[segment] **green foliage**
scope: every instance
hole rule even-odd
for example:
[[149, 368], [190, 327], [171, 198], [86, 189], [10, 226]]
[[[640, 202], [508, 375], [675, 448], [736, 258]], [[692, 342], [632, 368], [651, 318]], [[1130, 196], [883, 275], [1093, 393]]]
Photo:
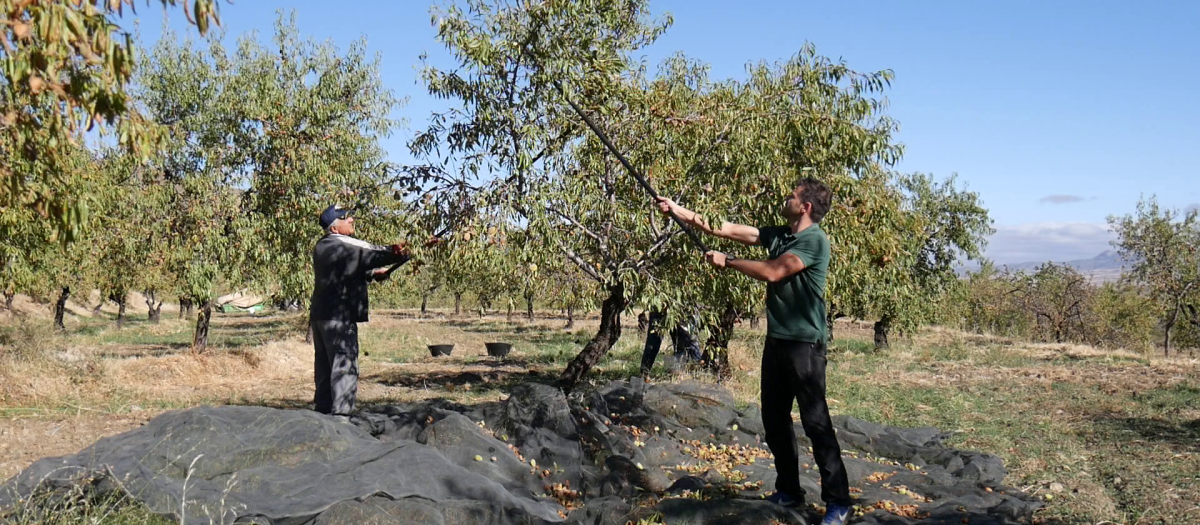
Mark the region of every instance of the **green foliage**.
[[[125, 89], [133, 76], [135, 56], [130, 36], [122, 32], [116, 21], [127, 5], [132, 10], [135, 0], [35, 1], [0, 0], [0, 11], [7, 17], [0, 33], [3, 77], [0, 81], [0, 176], [0, 209], [23, 208], [35, 213], [37, 219], [53, 229], [56, 238], [67, 242], [77, 238], [88, 213], [87, 195], [69, 190], [87, 176], [70, 168], [70, 146], [79, 145], [82, 131], [98, 124], [116, 129], [118, 142], [129, 150], [147, 154], [154, 148], [155, 130], [132, 111], [133, 103]], [[161, 0], [163, 6], [183, 5], [186, 16], [204, 33], [212, 22], [219, 22], [216, 0], [194, 0], [188, 9], [187, 1]], [[8, 236], [9, 230], [0, 230], [0, 236]]]
[[[1089, 310], [1085, 312], [1084, 325], [1093, 327], [1092, 344], [1104, 347], [1126, 348], [1137, 351], [1147, 351], [1154, 348], [1154, 338], [1158, 322], [1153, 300], [1131, 283], [1105, 283], [1093, 290]], [[1195, 341], [1182, 338], [1184, 346], [1197, 346]]]
[[[26, 207], [0, 208], [0, 228], [8, 235], [0, 235], [0, 286], [5, 292], [22, 293], [37, 297], [57, 297], [61, 287], [77, 288], [90, 282], [97, 261], [94, 255], [94, 247], [86, 243], [63, 243], [57, 229], [48, 227], [37, 211]], [[80, 204], [84, 209], [97, 209], [104, 201], [104, 179], [94, 174], [94, 160], [90, 152], [79, 146], [67, 143], [58, 150], [58, 166], [77, 181], [74, 185], [59, 190], [58, 194]], [[85, 231], [97, 225], [96, 214], [84, 214], [76, 218], [75, 226]], [[11, 161], [28, 169], [30, 163], [18, 158]]]
[[230, 86], [240, 97], [231, 117], [252, 131], [241, 136], [238, 148], [248, 152], [243, 170], [250, 173], [247, 190], [242, 194], [242, 212], [253, 221], [254, 241], [241, 247], [247, 251], [246, 279], [268, 293], [291, 299], [306, 299], [312, 292], [311, 253], [313, 245], [322, 234], [315, 217], [327, 206], [334, 203], [356, 207], [359, 235], [365, 238], [395, 238], [409, 214], [404, 213], [405, 202], [393, 198], [393, 186], [404, 177], [386, 162], [378, 140], [390, 134], [396, 123], [388, 117], [398, 104], [379, 76], [379, 62], [366, 57], [365, 40], [354, 43], [343, 55], [331, 44], [301, 39], [293, 17], [277, 20], [273, 48], [265, 47], [249, 36], [242, 38], [231, 66]]
[[139, 77], [141, 100], [145, 105], [148, 116], [166, 129], [164, 152], [150, 164], [154, 174], [154, 201], [160, 204], [154, 219], [167, 226], [172, 234], [160, 248], [166, 252], [170, 269], [178, 278], [182, 295], [192, 298], [202, 309], [219, 295], [218, 288], [221, 278], [240, 283], [245, 251], [242, 246], [251, 235], [251, 218], [246, 215], [241, 205], [249, 175], [244, 169], [251, 151], [237, 146], [249, 144], [251, 135], [236, 114], [242, 101], [231, 59], [217, 40], [211, 40], [207, 51], [197, 50], [190, 41], [179, 43], [174, 34], [168, 33], [156, 45]]
[[1077, 271], [1067, 266], [1051, 263], [1042, 264], [1032, 273], [998, 271], [989, 263], [967, 277], [962, 287], [955, 290], [942, 302], [947, 323], [967, 330], [1035, 341], [1063, 343], [1072, 342], [1107, 348], [1123, 348], [1143, 352], [1151, 349], [1157, 321], [1151, 297], [1140, 288], [1128, 283], [1106, 283], [1099, 285], [1091, 284]]
[[1200, 229], [1197, 209], [1181, 213], [1176, 210], [1160, 208], [1156, 199], [1140, 200], [1136, 212], [1122, 217], [1110, 216], [1109, 223], [1119, 237], [1115, 243], [1122, 257], [1131, 265], [1129, 277], [1144, 288], [1153, 300], [1163, 327], [1163, 352], [1169, 355], [1171, 347], [1171, 335], [1181, 320], [1190, 332], [1200, 321], [1193, 312], [1200, 303]]
[[[413, 141], [413, 150], [430, 155], [443, 144], [463, 163], [461, 171], [470, 176], [505, 170], [508, 175], [496, 178], [495, 184], [520, 194], [528, 189], [527, 182], [536, 176], [538, 164], [583, 132], [558, 96], [558, 85], [576, 86], [599, 94], [631, 65], [630, 53], [652, 43], [671, 22], [646, 19], [646, 0], [604, 0], [582, 3], [571, 0], [528, 1], [460, 0], [432, 9], [431, 23], [437, 28], [437, 40], [447, 47], [458, 66], [446, 71], [426, 65], [421, 73], [429, 92], [436, 97], [462, 101], [462, 108], [432, 116], [429, 127]], [[507, 191], [498, 191], [501, 198], [513, 195]]]
[[939, 321], [939, 314], [942, 310], [938, 300], [960, 284], [955, 268], [963, 260], [981, 259], [986, 237], [994, 232], [987, 210], [980, 204], [978, 194], [956, 188], [956, 175], [939, 184], [931, 176], [917, 173], [899, 177], [896, 183], [906, 196], [905, 209], [917, 229], [916, 234], [903, 236], [910, 242], [904, 254], [913, 256], [904, 260], [911, 262], [907, 270], [892, 275], [898, 276], [903, 280], [895, 285], [896, 293], [880, 298], [877, 315], [903, 330], [910, 329], [920, 324]]

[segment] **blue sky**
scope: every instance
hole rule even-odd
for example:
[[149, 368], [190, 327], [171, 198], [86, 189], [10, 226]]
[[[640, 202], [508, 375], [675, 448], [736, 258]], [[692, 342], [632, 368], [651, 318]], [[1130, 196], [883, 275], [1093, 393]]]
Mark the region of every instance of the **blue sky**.
[[[654, 13], [671, 12], [676, 23], [644, 57], [652, 66], [676, 50], [711, 64], [713, 77], [742, 77], [746, 62], [785, 60], [808, 40], [824, 55], [843, 59], [856, 70], [892, 69], [897, 76], [889, 93], [889, 114], [900, 121], [899, 137], [907, 152], [898, 169], [946, 176], [957, 172], [960, 182], [981, 195], [998, 227], [987, 252], [997, 263], [1088, 258], [1110, 248], [1105, 217], [1132, 212], [1140, 196], [1156, 195], [1163, 205], [1179, 208], [1200, 205], [1200, 169], [1189, 151], [1200, 151], [1200, 99], [1194, 95], [1200, 82], [1200, 42], [1193, 25], [1200, 17], [1200, 3], [1088, 1], [926, 1], [650, 0]], [[395, 113], [409, 124], [384, 143], [396, 162], [410, 161], [404, 143], [442, 103], [426, 96], [418, 77], [419, 55], [427, 51], [435, 64], [446, 57], [430, 26], [429, 0], [339, 2], [243, 0], [220, 4], [228, 39], [255, 29], [263, 40], [270, 38], [277, 9], [295, 10], [301, 32], [321, 40], [331, 39], [341, 47], [366, 36], [369, 51], [381, 53], [384, 82], [409, 103]], [[158, 38], [163, 9], [139, 4], [142, 41], [148, 45]], [[183, 28], [185, 21], [178, 8], [168, 11], [170, 26]]]

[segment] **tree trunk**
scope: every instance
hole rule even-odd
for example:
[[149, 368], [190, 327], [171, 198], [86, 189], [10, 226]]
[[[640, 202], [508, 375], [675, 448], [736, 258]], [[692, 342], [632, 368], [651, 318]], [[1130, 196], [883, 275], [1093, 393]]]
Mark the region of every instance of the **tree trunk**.
[[455, 308], [454, 312], [455, 316], [461, 315], [461, 299], [462, 295], [461, 292], [454, 293], [455, 304], [454, 308]]
[[755, 316], [750, 319], [749, 324], [750, 328], [753, 329], [758, 329], [760, 322], [760, 318], [757, 316]]
[[65, 286], [61, 288], [60, 297], [56, 303], [54, 311], [54, 327], [61, 331], [65, 331], [64, 319], [65, 311], [65, 306], [70, 296], [70, 288]]
[[580, 353], [568, 365], [559, 378], [559, 386], [567, 391], [573, 389], [592, 367], [600, 361], [616, 343], [621, 334], [621, 326], [620, 317], [626, 306], [623, 284], [619, 282], [608, 287], [609, 296], [603, 301], [600, 319], [600, 325], [596, 335], [592, 338]]
[[426, 316], [427, 312], [428, 295], [426, 293], [422, 298], [419, 315], [419, 318], [423, 318]]
[[156, 293], [153, 291], [147, 291], [145, 294], [146, 298], [146, 302], [148, 309], [148, 320], [154, 324], [159, 324], [161, 317], [161, 309], [164, 302], [156, 300]]
[[527, 312], [528, 320], [532, 322], [535, 320], [534, 302], [534, 296], [532, 293], [528, 293], [524, 296], [527, 302]]
[[313, 343], [313, 336], [314, 336], [311, 318], [307, 324], [307, 328], [305, 342], [307, 344]]
[[1170, 341], [1170, 333], [1175, 323], [1174, 315], [1173, 318], [1166, 323], [1164, 333], [1164, 357], [1169, 357]]
[[891, 328], [891, 317], [886, 315], [874, 323], [874, 341], [876, 350], [883, 350], [889, 348], [888, 336]]
[[11, 312], [13, 308], [13, 304], [15, 297], [15, 292], [11, 293], [7, 291], [3, 293], [5, 300], [5, 308]]
[[506, 315], [506, 322], [507, 322], [511, 323], [512, 319], [513, 309], [513, 305], [511, 301], [510, 301], [507, 308]]
[[112, 299], [118, 304], [117, 327], [118, 329], [122, 329], [124, 325], [125, 321], [126, 301], [124, 297], [119, 298]]
[[575, 323], [573, 313], [573, 308], [569, 306], [566, 309], [567, 325], [566, 323], [565, 329], [569, 329], [573, 328]]
[[835, 319], [834, 315], [831, 310], [827, 315], [827, 325], [826, 342], [827, 344], [832, 342], [834, 338], [834, 323]]
[[732, 305], [727, 305], [718, 321], [718, 325], [709, 327], [710, 336], [706, 343], [704, 367], [716, 375], [720, 381], [732, 376], [728, 353], [729, 342], [733, 333], [737, 314]]
[[96, 306], [93, 308], [91, 312], [93, 316], [98, 316], [100, 313], [102, 307], [106, 301], [102, 296], [98, 302]]
[[197, 317], [197, 321], [192, 346], [192, 350], [196, 352], [204, 352], [207, 346], [211, 318], [213, 310], [213, 302], [210, 300], [204, 302]]

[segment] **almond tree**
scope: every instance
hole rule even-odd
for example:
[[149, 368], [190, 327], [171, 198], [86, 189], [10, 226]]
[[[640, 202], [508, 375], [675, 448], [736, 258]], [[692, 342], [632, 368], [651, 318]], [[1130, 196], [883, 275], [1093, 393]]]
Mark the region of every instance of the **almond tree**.
[[[82, 291], [91, 289], [95, 274], [94, 241], [84, 235], [96, 226], [96, 215], [86, 211], [100, 208], [103, 178], [96, 175], [95, 158], [81, 146], [64, 143], [61, 149], [57, 169], [67, 170], [67, 176], [77, 181], [75, 185], [57, 190], [60, 195], [77, 203], [84, 212], [74, 218], [77, 231], [71, 241], [65, 241], [59, 230], [48, 226], [34, 210], [19, 207], [0, 209], [0, 227], [6, 228], [10, 235], [0, 238], [0, 254], [3, 258], [0, 273], [7, 305], [11, 307], [11, 299], [17, 292], [51, 301], [55, 328], [65, 330], [66, 305], [72, 296], [78, 297]], [[22, 158], [12, 159], [16, 166], [27, 167], [30, 163]]]
[[[0, 10], [6, 18], [0, 30], [0, 71], [0, 163], [0, 209], [22, 208], [34, 212], [36, 219], [55, 232], [56, 240], [67, 242], [79, 236], [81, 223], [86, 221], [88, 196], [72, 189], [79, 185], [84, 175], [70, 169], [68, 144], [81, 145], [80, 134], [99, 125], [100, 131], [114, 131], [118, 142], [127, 149], [148, 156], [155, 148], [156, 130], [133, 110], [134, 105], [126, 88], [132, 79], [135, 58], [131, 36], [120, 28], [117, 21], [135, 6], [135, 0], [0, 0]], [[219, 19], [216, 0], [157, 0], [165, 7], [180, 5], [188, 19], [203, 33]], [[0, 238], [11, 235], [10, 230], [0, 230]]]
[[[605, 0], [583, 3], [566, 0], [533, 1], [463, 0], [434, 9], [433, 22], [438, 29], [438, 38], [453, 55], [457, 67], [449, 71], [427, 67], [422, 75], [431, 94], [458, 102], [461, 106], [433, 116], [430, 127], [413, 142], [414, 151], [427, 155], [438, 153], [444, 144], [447, 154], [463, 163], [465, 175], [487, 179], [487, 203], [507, 205], [519, 218], [541, 213], [529, 195], [542, 191], [538, 184], [548, 178], [547, 169], [568, 143], [584, 135], [585, 129], [561, 99], [563, 87], [581, 90], [585, 99], [606, 94], [632, 62], [629, 53], [653, 42], [669, 26], [669, 21], [652, 22], [646, 14], [646, 0]], [[607, 351], [619, 333], [619, 316], [624, 307], [624, 294], [618, 283], [604, 304], [601, 329], [584, 352], [592, 363]], [[569, 386], [589, 367], [572, 366], [565, 383]]]
[[206, 348], [215, 299], [221, 282], [242, 282], [241, 270], [253, 224], [242, 204], [250, 173], [245, 169], [253, 150], [247, 147], [253, 134], [237, 115], [244, 98], [234, 79], [234, 64], [218, 40], [210, 40], [206, 51], [197, 50], [191, 41], [179, 42], [174, 34], [166, 33], [149, 54], [149, 59], [139, 75], [140, 101], [146, 108], [146, 114], [165, 130], [163, 153], [151, 161], [155, 183], [166, 195], [164, 224], [172, 233], [166, 250], [170, 271], [177, 276], [182, 294], [199, 308], [193, 339], [193, 348], [200, 352]]
[[96, 192], [103, 196], [96, 231], [89, 235], [95, 248], [96, 270], [95, 280], [103, 302], [110, 300], [118, 304], [117, 326], [123, 326], [129, 293], [136, 290], [143, 293], [150, 323], [159, 323], [164, 300], [177, 288], [177, 279], [170, 268], [171, 240], [174, 234], [169, 228], [171, 212], [168, 208], [170, 188], [159, 184], [158, 175], [151, 165], [145, 164], [132, 155], [117, 149], [106, 149], [97, 163], [97, 170], [105, 184], [104, 189]]
[[1135, 213], [1120, 217], [1110, 216], [1108, 222], [1117, 235], [1117, 240], [1113, 241], [1123, 259], [1131, 266], [1128, 278], [1142, 286], [1156, 303], [1163, 329], [1163, 356], [1169, 356], [1173, 331], [1183, 315], [1185, 319], [1195, 318], [1195, 305], [1200, 304], [1200, 226], [1197, 209], [1181, 212], [1160, 207], [1156, 198], [1140, 199]]
[[[587, 108], [605, 119], [613, 142], [648, 173], [659, 193], [672, 196], [716, 225], [726, 220], [762, 226], [779, 224], [783, 196], [805, 175], [818, 172], [839, 196], [870, 202], [899, 202], [885, 189], [883, 169], [897, 158], [900, 149], [889, 142], [894, 123], [879, 114], [883, 104], [869, 98], [885, 86], [889, 73], [859, 74], [819, 56], [809, 46], [780, 67], [753, 67], [748, 81], [709, 81], [704, 66], [679, 56], [667, 61], [653, 81], [634, 71], [621, 97], [612, 97], [611, 107]], [[563, 375], [564, 383], [572, 384], [603, 356], [619, 334], [619, 314], [631, 301], [667, 311], [667, 323], [698, 313], [708, 334], [708, 365], [721, 376], [728, 373], [726, 349], [736, 319], [762, 304], [765, 284], [707, 267], [695, 246], [672, 223], [653, 212], [650, 199], [606, 149], [589, 138], [565, 157], [554, 188], [543, 202], [549, 228], [566, 227], [572, 234], [555, 239], [566, 256], [605, 287], [609, 295], [602, 308], [601, 328], [611, 330], [584, 349]], [[824, 225], [835, 241], [887, 255], [903, 250], [899, 243], [887, 241], [897, 232], [898, 203], [872, 223], [859, 224], [834, 212]], [[853, 264], [833, 268], [830, 297], [862, 281]], [[749, 257], [764, 255], [731, 242], [705, 238], [706, 247]], [[840, 289], [834, 284], [841, 275], [849, 278]]]
[[[704, 65], [678, 57], [667, 62], [654, 80], [630, 58], [630, 52], [655, 39], [669, 24], [650, 23], [644, 2], [497, 2], [469, 1], [465, 12], [454, 6], [435, 17], [440, 36], [458, 60], [461, 72], [428, 75], [431, 92], [460, 100], [465, 105], [434, 124], [429, 137], [446, 137], [453, 153], [467, 155], [497, 172], [492, 195], [510, 198], [514, 210], [529, 223], [539, 243], [572, 262], [602, 288], [600, 329], [560, 377], [563, 385], [571, 388], [604, 356], [620, 336], [620, 316], [630, 303], [641, 302], [652, 307], [704, 305], [703, 315], [718, 343], [729, 334], [734, 318], [762, 301], [762, 284], [712, 273], [672, 223], [652, 213], [649, 198], [606, 148], [590, 134], [581, 134], [572, 102], [608, 131], [614, 144], [647, 173], [661, 194], [674, 196], [718, 225], [723, 218], [760, 225], [779, 223], [776, 204], [804, 173], [818, 173], [842, 196], [855, 196], [877, 214], [866, 215], [866, 226], [859, 225], [854, 214], [829, 219], [831, 235], [857, 263], [836, 268], [830, 279], [830, 296], [836, 299], [867, 287], [859, 260], [898, 259], [905, 248], [897, 239], [899, 202], [887, 188], [885, 169], [897, 161], [903, 149], [891, 142], [895, 124], [882, 113], [886, 102], [876, 97], [890, 81], [891, 72], [860, 73], [820, 56], [809, 45], [781, 67], [757, 65], [746, 82], [710, 82]], [[740, 253], [732, 245], [708, 240], [709, 247]]]
[[386, 162], [378, 140], [389, 135], [397, 124], [388, 116], [399, 104], [380, 78], [378, 58], [369, 58], [362, 39], [341, 53], [331, 42], [318, 43], [301, 37], [293, 16], [279, 16], [270, 48], [247, 36], [241, 40], [232, 65], [232, 80], [242, 97], [233, 114], [243, 127], [252, 130], [238, 146], [248, 151], [245, 168], [250, 174], [241, 205], [254, 224], [254, 244], [248, 245], [245, 278], [264, 293], [306, 302], [312, 291], [311, 250], [322, 234], [315, 218], [323, 208], [334, 203], [356, 208], [362, 237], [391, 242], [403, 231], [416, 229], [404, 199], [395, 199], [395, 192], [413, 185], [421, 175]]
[[564, 312], [566, 317], [566, 324], [563, 328], [568, 330], [574, 328], [577, 314], [585, 313], [594, 308], [598, 301], [599, 289], [596, 282], [587, 275], [574, 263], [560, 256], [544, 258], [546, 266], [540, 270], [545, 273], [546, 286], [550, 292], [547, 297], [549, 305]]
[[97, 218], [98, 227], [90, 237], [95, 250], [93, 255], [97, 263], [95, 280], [100, 292], [101, 305], [107, 301], [114, 301], [119, 307], [116, 322], [118, 330], [123, 327], [126, 319], [127, 300], [130, 292], [135, 286], [149, 258], [143, 256], [154, 247], [150, 237], [144, 234], [147, 219], [153, 222], [153, 215], [142, 217], [142, 188], [134, 179], [135, 175], [130, 162], [118, 153], [110, 151], [96, 164], [107, 183], [103, 205]]
[[857, 290], [841, 302], [857, 317], [875, 316], [874, 339], [877, 350], [889, 346], [888, 336], [895, 329], [906, 332], [937, 318], [940, 298], [960, 283], [955, 269], [963, 259], [976, 260], [981, 259], [986, 237], [994, 232], [987, 210], [982, 207], [977, 194], [956, 188], [955, 176], [939, 183], [927, 174], [915, 173], [896, 176], [894, 185], [900, 209], [889, 210], [889, 215], [897, 218], [891, 236], [902, 241], [903, 248], [895, 256], [873, 253], [870, 260], [862, 262], [861, 271], [868, 276], [872, 286]]

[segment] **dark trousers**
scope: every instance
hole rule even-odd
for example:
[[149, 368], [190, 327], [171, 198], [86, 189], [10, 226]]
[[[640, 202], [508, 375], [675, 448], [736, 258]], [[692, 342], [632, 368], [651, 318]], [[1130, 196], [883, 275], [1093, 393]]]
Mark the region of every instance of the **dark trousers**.
[[315, 411], [326, 414], [349, 415], [353, 409], [355, 404], [359, 371], [357, 362], [359, 351], [357, 331], [357, 323], [344, 321], [312, 321], [314, 350]]
[[[650, 314], [646, 338], [641, 363], [641, 370], [643, 374], [649, 374], [659, 353], [662, 341], [661, 331], [664, 315]], [[702, 356], [699, 346], [689, 332], [680, 325], [671, 330], [670, 334], [674, 348], [674, 356], [676, 360], [676, 366], [688, 361], [699, 361]]]
[[766, 441], [774, 457], [777, 473], [776, 490], [802, 499], [805, 494], [799, 483], [799, 450], [791, 414], [793, 400], [798, 402], [802, 425], [806, 435], [812, 443], [814, 460], [821, 474], [821, 500], [827, 504], [851, 505], [848, 479], [826, 401], [826, 346], [821, 343], [810, 343], [777, 339], [767, 336], [764, 350], [761, 373], [761, 394], [762, 416]]

